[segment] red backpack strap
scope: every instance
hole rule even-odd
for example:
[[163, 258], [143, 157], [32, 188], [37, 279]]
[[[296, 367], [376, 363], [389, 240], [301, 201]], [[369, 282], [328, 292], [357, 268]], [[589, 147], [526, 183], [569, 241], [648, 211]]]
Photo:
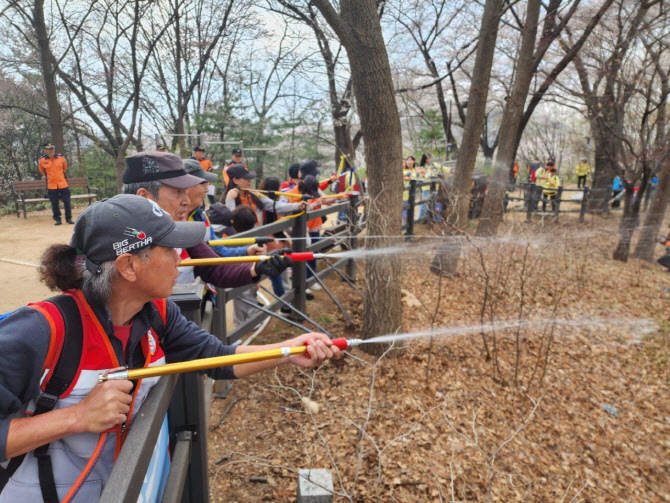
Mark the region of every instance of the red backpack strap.
[[28, 304], [28, 306], [39, 312], [44, 316], [50, 327], [51, 333], [48, 352], [42, 367], [42, 373], [49, 368], [49, 373], [48, 379], [54, 371], [55, 365], [59, 358], [62, 350], [64, 338], [65, 330], [63, 318], [59, 309], [52, 302], [46, 301]]

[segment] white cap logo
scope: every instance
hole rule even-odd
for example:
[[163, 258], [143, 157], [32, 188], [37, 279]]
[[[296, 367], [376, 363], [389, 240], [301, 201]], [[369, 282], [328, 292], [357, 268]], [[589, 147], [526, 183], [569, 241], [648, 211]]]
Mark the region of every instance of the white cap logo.
[[146, 199], [152, 204], [152, 210], [154, 214], [158, 217], [159, 217], [163, 216], [163, 212], [159, 205], [154, 201], [150, 199]]

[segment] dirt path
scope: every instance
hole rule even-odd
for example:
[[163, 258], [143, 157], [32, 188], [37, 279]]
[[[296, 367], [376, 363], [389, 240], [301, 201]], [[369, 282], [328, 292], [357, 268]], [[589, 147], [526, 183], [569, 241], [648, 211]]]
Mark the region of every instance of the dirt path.
[[[39, 281], [36, 267], [29, 265], [19, 265], [8, 261], [17, 261], [35, 265], [39, 263], [41, 254], [50, 245], [56, 243], [69, 243], [73, 226], [66, 224], [54, 227], [50, 209], [37, 212], [30, 212], [27, 219], [18, 218], [14, 215], [0, 217], [0, 226], [2, 230], [2, 239], [3, 247], [0, 253], [0, 313], [15, 309], [23, 305], [49, 297], [52, 293]], [[73, 219], [77, 217], [83, 210], [85, 206], [73, 208]]]

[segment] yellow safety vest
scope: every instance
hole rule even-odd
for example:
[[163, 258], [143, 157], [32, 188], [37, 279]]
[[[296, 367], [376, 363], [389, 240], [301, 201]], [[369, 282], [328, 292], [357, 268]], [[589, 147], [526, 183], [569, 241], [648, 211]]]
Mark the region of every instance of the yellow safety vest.
[[546, 180], [549, 175], [549, 172], [543, 167], [541, 167], [536, 170], [535, 177], [535, 182], [537, 186], [543, 187]]
[[560, 183], [559, 177], [557, 175], [553, 175], [549, 173], [544, 181], [542, 186], [544, 190], [543, 189], [543, 194], [549, 196], [556, 195], [558, 187], [559, 187]]
[[585, 176], [589, 174], [591, 170], [590, 171], [590, 166], [587, 164], [579, 164], [576, 169], [576, 175], [579, 176]]

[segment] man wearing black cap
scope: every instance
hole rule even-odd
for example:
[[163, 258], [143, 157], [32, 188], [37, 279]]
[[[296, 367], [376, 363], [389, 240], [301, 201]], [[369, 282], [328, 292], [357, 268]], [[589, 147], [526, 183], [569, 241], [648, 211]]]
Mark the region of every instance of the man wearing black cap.
[[[126, 169], [123, 174], [123, 193], [140, 195], [154, 201], [177, 221], [185, 221], [188, 217], [190, 200], [186, 190], [202, 183], [201, 179], [186, 173], [183, 161], [172, 153], [142, 152], [126, 157]], [[206, 282], [218, 286], [227, 288], [247, 285], [258, 280], [261, 275], [275, 276], [281, 273], [293, 263], [289, 258], [274, 256], [269, 260], [252, 264], [240, 264], [215, 266], [181, 267], [180, 282], [190, 282], [198, 275]], [[218, 258], [217, 254], [204, 242], [181, 251], [181, 258]]]
[[43, 145], [44, 154], [39, 159], [38, 167], [42, 175], [46, 177], [47, 183], [47, 196], [50, 200], [52, 208], [52, 212], [55, 225], [62, 225], [60, 208], [59, 207], [59, 199], [63, 201], [66, 223], [73, 224], [70, 201], [70, 190], [65, 175], [67, 168], [67, 163], [63, 155], [59, 153], [55, 153], [55, 147], [50, 141]]
[[166, 152], [166, 147], [164, 143], [158, 143], [156, 146], [156, 151], [161, 152]]
[[205, 150], [202, 146], [198, 145], [198, 146], [194, 147], [193, 152], [191, 159], [195, 159], [200, 164], [204, 171], [213, 171], [213, 166], [210, 159], [205, 158]]
[[[206, 374], [216, 379], [236, 379], [289, 363], [309, 369], [339, 354], [325, 334], [304, 334], [279, 343], [261, 346], [228, 346], [184, 318], [176, 304], [167, 299], [175, 283], [179, 258], [174, 247], [192, 247], [202, 240], [206, 231], [202, 223], [176, 222], [153, 201], [131, 195], [122, 195], [92, 204], [78, 217], [70, 245], [58, 244], [48, 248], [41, 259], [41, 279], [51, 288], [64, 294], [17, 310], [0, 323], [0, 390], [0, 459], [1, 501], [64, 501], [69, 493], [77, 496], [73, 501], [90, 502], [98, 501], [112, 471], [117, 443], [123, 443], [125, 426], [131, 428], [150, 389], [159, 381], [149, 377], [134, 384], [128, 380], [98, 381], [98, 375], [116, 367], [138, 368], [210, 357], [308, 345], [306, 354], [208, 370]], [[63, 376], [64, 366], [75, 372]], [[166, 443], [156, 449], [167, 450]]]

